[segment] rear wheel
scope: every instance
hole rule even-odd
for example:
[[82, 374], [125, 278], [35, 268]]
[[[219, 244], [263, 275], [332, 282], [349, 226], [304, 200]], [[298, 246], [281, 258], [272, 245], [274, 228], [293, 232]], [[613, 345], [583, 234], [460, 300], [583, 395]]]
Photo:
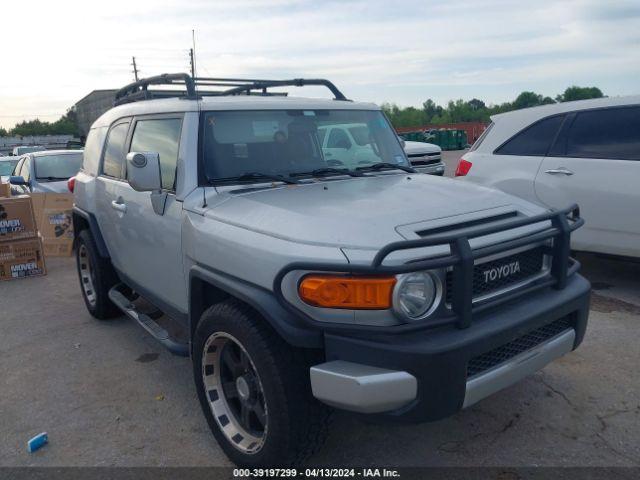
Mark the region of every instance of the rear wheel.
[[108, 292], [118, 281], [117, 277], [109, 260], [101, 257], [98, 253], [94, 240], [89, 230], [82, 230], [77, 237], [76, 262], [82, 295], [86, 306], [91, 315], [99, 319], [106, 319], [118, 316], [122, 313], [109, 299]]
[[209, 308], [203, 315], [195, 333], [193, 348], [194, 377], [203, 412], [215, 437], [229, 458], [240, 466], [286, 466], [299, 464], [321, 446], [328, 428], [329, 410], [311, 396], [309, 380], [309, 362], [303, 351], [290, 347], [249, 307], [233, 299]]

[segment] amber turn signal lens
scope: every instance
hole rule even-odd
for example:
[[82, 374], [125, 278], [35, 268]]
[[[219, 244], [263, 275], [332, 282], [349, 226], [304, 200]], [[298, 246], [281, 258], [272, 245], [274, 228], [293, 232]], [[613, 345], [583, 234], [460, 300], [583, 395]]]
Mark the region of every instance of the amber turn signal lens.
[[326, 275], [309, 275], [304, 278], [300, 284], [299, 289], [300, 298], [305, 302], [314, 306], [332, 308], [355, 309], [387, 309], [391, 307], [392, 301], [392, 292], [396, 281], [396, 277], [346, 277]]

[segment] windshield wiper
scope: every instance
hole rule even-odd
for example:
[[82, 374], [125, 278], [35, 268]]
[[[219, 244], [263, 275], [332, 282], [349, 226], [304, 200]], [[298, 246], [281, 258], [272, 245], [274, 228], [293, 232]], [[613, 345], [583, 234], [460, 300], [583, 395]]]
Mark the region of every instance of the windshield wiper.
[[247, 172], [235, 177], [223, 178], [219, 179], [215, 179], [209, 180], [213, 183], [225, 183], [231, 181], [240, 181], [261, 180], [259, 179], [270, 180], [280, 182], [287, 184], [299, 184], [299, 181], [292, 179], [287, 178], [283, 176], [278, 175], [259, 172]]
[[380, 162], [372, 165], [361, 167], [359, 167], [355, 170], [362, 171], [377, 171], [389, 169], [399, 169], [408, 173], [417, 173], [415, 169], [402, 165], [386, 162]]
[[323, 167], [306, 172], [298, 172], [290, 174], [290, 177], [304, 176], [308, 175], [313, 176], [340, 175], [347, 175], [353, 177], [359, 177], [363, 176], [361, 173], [344, 168]]
[[71, 177], [58, 177], [48, 176], [46, 177], [37, 177], [37, 180], [58, 181], [62, 181], [67, 180]]

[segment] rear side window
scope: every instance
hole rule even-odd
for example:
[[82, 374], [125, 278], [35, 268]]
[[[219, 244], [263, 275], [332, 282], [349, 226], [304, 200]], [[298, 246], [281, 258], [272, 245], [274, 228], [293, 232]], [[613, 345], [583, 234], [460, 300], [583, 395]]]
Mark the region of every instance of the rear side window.
[[495, 123], [491, 122], [478, 138], [474, 143], [470, 149], [469, 151], [475, 151], [481, 144], [487, 136], [493, 127]]
[[124, 149], [129, 123], [125, 122], [116, 125], [109, 130], [104, 153], [102, 173], [106, 175], [115, 178], [122, 178], [122, 169], [124, 162]]
[[640, 160], [640, 107], [626, 107], [578, 112], [568, 134], [566, 156], [573, 157], [600, 158], [630, 160]]
[[107, 131], [107, 127], [98, 127], [90, 130], [87, 137], [83, 155], [83, 170], [87, 173], [94, 175], [97, 175], [100, 155], [105, 136]]
[[162, 188], [168, 190], [174, 190], [175, 179], [181, 129], [182, 123], [182, 119], [178, 118], [165, 118], [161, 119], [156, 119], [140, 120], [136, 122], [129, 152], [153, 152], [159, 154], [162, 182]]
[[559, 129], [564, 119], [564, 115], [558, 115], [540, 120], [514, 136], [493, 153], [503, 155], [538, 156], [545, 156]]

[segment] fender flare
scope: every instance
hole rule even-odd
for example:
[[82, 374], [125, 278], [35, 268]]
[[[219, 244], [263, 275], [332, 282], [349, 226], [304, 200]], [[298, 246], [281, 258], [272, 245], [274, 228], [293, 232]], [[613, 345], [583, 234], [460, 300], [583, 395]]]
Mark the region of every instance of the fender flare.
[[80, 226], [81, 221], [79, 221], [78, 217], [82, 218], [87, 224], [95, 242], [100, 256], [104, 258], [110, 258], [110, 255], [100, 229], [97, 221], [94, 215], [74, 205], [72, 213], [74, 232], [74, 242], [81, 229]]
[[303, 326], [302, 322], [291, 313], [282, 307], [273, 293], [263, 288], [226, 274], [200, 265], [194, 265], [189, 272], [189, 319], [190, 331], [193, 332], [199, 320], [199, 315], [193, 315], [200, 309], [194, 308], [194, 302], [203, 302], [204, 299], [197, 298], [200, 293], [192, 290], [193, 282], [196, 278], [211, 285], [244, 302], [256, 310], [274, 329], [286, 342], [296, 347], [305, 348], [324, 348], [324, 334], [318, 330], [313, 330]]

